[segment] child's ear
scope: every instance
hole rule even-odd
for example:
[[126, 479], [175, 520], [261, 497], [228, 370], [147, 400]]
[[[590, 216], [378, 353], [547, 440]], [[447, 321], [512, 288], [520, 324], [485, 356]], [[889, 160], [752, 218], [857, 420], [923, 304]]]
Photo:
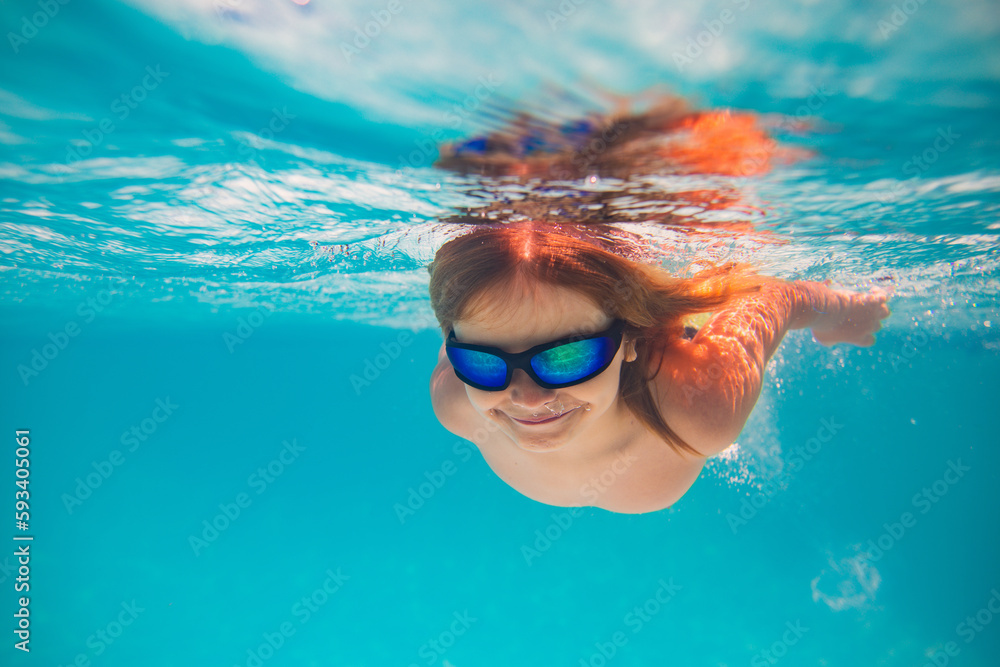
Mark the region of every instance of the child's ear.
[[631, 339], [627, 339], [625, 342], [625, 355], [624, 362], [630, 362], [634, 361], [637, 357], [637, 353], [635, 347], [635, 341]]

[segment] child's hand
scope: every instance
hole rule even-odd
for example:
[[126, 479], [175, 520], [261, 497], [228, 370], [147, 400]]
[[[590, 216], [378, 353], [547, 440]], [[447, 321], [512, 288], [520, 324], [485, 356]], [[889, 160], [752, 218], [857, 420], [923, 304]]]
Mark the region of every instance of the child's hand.
[[810, 328], [816, 341], [826, 346], [831, 346], [838, 343], [847, 343], [859, 346], [872, 346], [875, 341], [874, 335], [881, 327], [881, 321], [891, 313], [886, 303], [889, 296], [882, 290], [875, 289], [866, 294], [828, 288], [823, 284], [823, 293], [813, 302], [817, 317]]

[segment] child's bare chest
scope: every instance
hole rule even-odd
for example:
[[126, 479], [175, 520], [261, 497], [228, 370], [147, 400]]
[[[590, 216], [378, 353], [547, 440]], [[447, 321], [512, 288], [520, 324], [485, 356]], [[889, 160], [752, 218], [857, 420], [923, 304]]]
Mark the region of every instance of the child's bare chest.
[[696, 480], [704, 464], [704, 459], [694, 459], [677, 454], [665, 443], [647, 430], [640, 430], [629, 442], [608, 443], [608, 454], [592, 462], [570, 466], [550, 463], [546, 458], [549, 454], [528, 452], [520, 449], [503, 432], [493, 432], [480, 446], [481, 452], [493, 471], [505, 482], [523, 495], [546, 504], [568, 507], [593, 506], [616, 512], [639, 513], [664, 509], [678, 500]]

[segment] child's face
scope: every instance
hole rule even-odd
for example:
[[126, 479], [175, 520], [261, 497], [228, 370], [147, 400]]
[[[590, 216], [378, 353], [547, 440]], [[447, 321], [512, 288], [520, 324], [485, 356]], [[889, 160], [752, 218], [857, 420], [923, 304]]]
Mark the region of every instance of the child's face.
[[[621, 364], [626, 359], [634, 359], [632, 343], [626, 337], [610, 366], [598, 376], [580, 384], [560, 389], [547, 389], [539, 386], [521, 369], [515, 370], [509, 386], [502, 391], [488, 392], [466, 385], [467, 394], [474, 408], [483, 418], [495, 423], [521, 449], [532, 452], [552, 451], [569, 446], [596, 424], [607, 424], [620, 417], [617, 404]], [[455, 335], [460, 342], [495, 347], [513, 353], [575, 334], [600, 332], [608, 328], [613, 320], [588, 298], [570, 289], [539, 285], [503, 309], [482, 308], [471, 317], [454, 323]], [[531, 424], [554, 415], [545, 403], [552, 405], [562, 416], [546, 423]]]

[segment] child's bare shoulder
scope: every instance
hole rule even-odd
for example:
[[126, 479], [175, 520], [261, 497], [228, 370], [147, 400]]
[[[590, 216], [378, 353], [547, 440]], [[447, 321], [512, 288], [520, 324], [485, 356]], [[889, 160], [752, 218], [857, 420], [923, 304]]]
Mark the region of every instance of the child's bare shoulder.
[[729, 446], [738, 433], [730, 433], [731, 414], [726, 405], [726, 378], [731, 374], [726, 367], [726, 358], [715, 355], [712, 346], [687, 340], [677, 340], [661, 347], [661, 354], [652, 358], [656, 365], [649, 370], [656, 373], [651, 381], [651, 389], [664, 421], [681, 438], [704, 456], [710, 456]]

